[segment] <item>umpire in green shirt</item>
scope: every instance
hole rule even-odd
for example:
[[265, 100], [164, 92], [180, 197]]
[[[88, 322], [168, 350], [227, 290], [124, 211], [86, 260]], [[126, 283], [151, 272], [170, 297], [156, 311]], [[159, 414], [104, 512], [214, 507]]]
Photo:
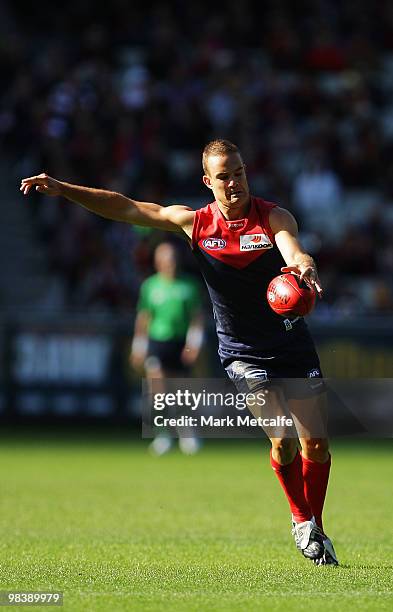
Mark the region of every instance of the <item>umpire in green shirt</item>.
[[[144, 369], [147, 379], [162, 379], [165, 389], [165, 378], [183, 377], [188, 375], [199, 354], [203, 340], [203, 331], [202, 302], [198, 284], [194, 279], [179, 274], [176, 250], [171, 243], [161, 243], [156, 249], [154, 255], [154, 263], [157, 273], [146, 279], [141, 286], [134, 332], [130, 356], [131, 365], [138, 370]], [[188, 454], [193, 454], [199, 446], [189, 431], [185, 437], [178, 431], [180, 448]], [[152, 443], [151, 450], [160, 455], [170, 449], [171, 439], [161, 434]]]

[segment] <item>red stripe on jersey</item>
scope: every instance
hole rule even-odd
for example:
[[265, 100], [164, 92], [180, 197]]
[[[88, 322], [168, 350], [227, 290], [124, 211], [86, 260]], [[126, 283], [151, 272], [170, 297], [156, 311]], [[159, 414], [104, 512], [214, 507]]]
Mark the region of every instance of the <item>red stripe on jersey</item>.
[[270, 211], [277, 205], [251, 195], [249, 214], [247, 218], [230, 221], [226, 220], [219, 209], [216, 202], [209, 204], [203, 208], [196, 211], [193, 227], [192, 241], [193, 249], [197, 246], [214, 258], [230, 266], [239, 269], [247, 266], [273, 247], [275, 243], [274, 235], [271, 229], [269, 221]]

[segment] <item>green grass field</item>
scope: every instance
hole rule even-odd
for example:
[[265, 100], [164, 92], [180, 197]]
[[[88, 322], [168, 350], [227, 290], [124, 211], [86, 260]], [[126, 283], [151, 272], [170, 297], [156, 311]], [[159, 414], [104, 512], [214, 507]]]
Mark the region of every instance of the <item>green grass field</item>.
[[328, 495], [325, 522], [342, 564], [339, 568], [314, 566], [297, 552], [291, 537], [286, 501], [269, 466], [267, 444], [254, 442], [209, 441], [197, 457], [184, 457], [177, 451], [159, 459], [150, 457], [141, 441], [101, 434], [90, 439], [71, 434], [19, 436], [2, 432], [0, 453], [1, 489], [1, 590], [64, 590], [64, 608], [68, 610], [179, 610], [186, 611], [207, 610], [389, 610], [393, 610], [392, 445], [390, 441], [335, 443], [333, 473]]

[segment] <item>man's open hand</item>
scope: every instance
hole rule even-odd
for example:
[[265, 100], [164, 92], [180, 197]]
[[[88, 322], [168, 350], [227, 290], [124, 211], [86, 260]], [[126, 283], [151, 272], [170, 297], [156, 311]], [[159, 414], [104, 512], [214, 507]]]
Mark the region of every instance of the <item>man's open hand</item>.
[[314, 266], [308, 264], [300, 263], [293, 266], [286, 266], [281, 268], [281, 272], [286, 273], [292, 273], [300, 277], [301, 282], [303, 280], [311, 286], [316, 290], [319, 297], [321, 298], [323, 293], [320, 280], [319, 279], [318, 274]]
[[24, 195], [27, 195], [31, 189], [35, 186], [36, 191], [43, 193], [49, 196], [57, 196], [61, 195], [61, 182], [53, 178], [49, 177], [46, 173], [42, 173], [42, 174], [28, 178], [22, 179], [20, 189]]

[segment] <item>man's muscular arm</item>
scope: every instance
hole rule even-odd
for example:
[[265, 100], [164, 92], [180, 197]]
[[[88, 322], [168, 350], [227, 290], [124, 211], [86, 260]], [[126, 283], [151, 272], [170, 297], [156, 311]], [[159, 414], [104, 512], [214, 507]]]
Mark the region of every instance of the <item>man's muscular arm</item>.
[[275, 236], [276, 243], [287, 265], [280, 270], [283, 272], [294, 272], [314, 286], [320, 296], [322, 295], [322, 290], [315, 263], [312, 257], [304, 251], [298, 240], [298, 228], [296, 220], [291, 213], [284, 209], [277, 207], [270, 212], [269, 220], [271, 228]]
[[165, 207], [154, 203], [136, 201], [116, 192], [100, 189], [90, 188], [59, 181], [44, 173], [37, 176], [26, 178], [21, 181], [20, 191], [27, 195], [33, 186], [39, 192], [51, 196], [60, 196], [78, 204], [90, 211], [105, 218], [137, 225], [157, 228], [163, 230], [179, 232], [183, 231], [191, 238], [194, 212], [191, 208], [179, 205]]

